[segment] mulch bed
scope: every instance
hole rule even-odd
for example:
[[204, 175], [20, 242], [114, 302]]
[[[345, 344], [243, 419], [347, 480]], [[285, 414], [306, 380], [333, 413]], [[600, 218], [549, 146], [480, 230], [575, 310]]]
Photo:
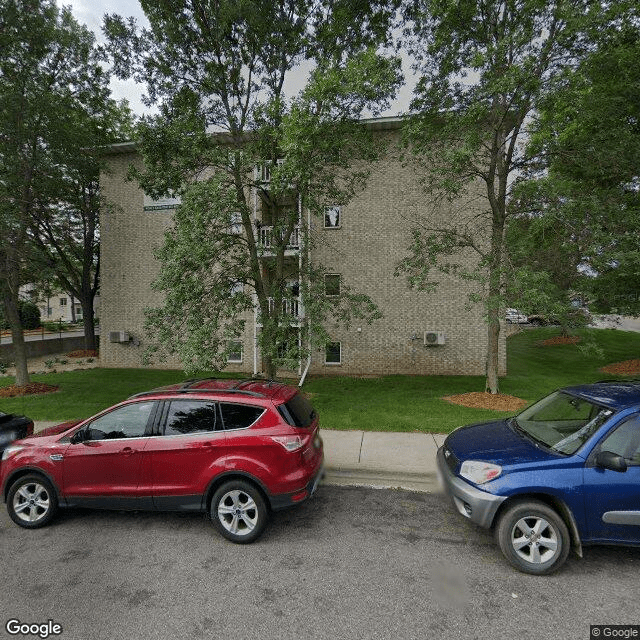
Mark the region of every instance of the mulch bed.
[[0, 397], [5, 397], [3, 398], [37, 394], [50, 393], [58, 391], [60, 387], [37, 382], [33, 382], [23, 386], [9, 385], [11, 386], [0, 387]]
[[98, 352], [95, 350], [77, 350], [67, 354], [66, 353], [67, 357], [76, 358], [94, 358], [98, 357]]
[[580, 337], [576, 336], [558, 336], [537, 342], [536, 344], [540, 346], [566, 345], [569, 344], [576, 344], [580, 341]]
[[516, 397], [504, 394], [492, 394], [485, 392], [471, 392], [442, 398], [442, 399], [454, 404], [460, 405], [471, 408], [475, 408], [488, 409], [498, 411], [506, 411], [510, 412], [518, 410], [528, 405], [527, 401]]
[[640, 374], [640, 359], [629, 360], [620, 362], [605, 366], [600, 369], [601, 372], [617, 375], [635, 375]]

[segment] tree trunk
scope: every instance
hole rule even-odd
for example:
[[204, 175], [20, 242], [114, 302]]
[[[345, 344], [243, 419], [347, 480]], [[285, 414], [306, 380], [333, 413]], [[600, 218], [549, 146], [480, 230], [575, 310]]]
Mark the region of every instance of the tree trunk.
[[504, 232], [504, 216], [499, 213], [494, 213], [493, 218], [489, 266], [489, 279], [488, 302], [487, 306], [488, 320], [486, 375], [485, 391], [496, 395], [499, 391], [499, 383], [498, 379], [499, 359], [500, 311], [501, 307], [500, 300], [501, 269], [502, 261], [502, 248]]
[[85, 340], [85, 349], [90, 350], [97, 350], [96, 347], [95, 323], [93, 307], [93, 299], [89, 300], [81, 300], [81, 304], [83, 312], [83, 321]]
[[265, 371], [264, 371], [266, 378], [271, 380], [276, 378], [276, 368], [272, 358], [268, 355], [263, 357], [263, 362]]
[[[500, 328], [498, 318], [493, 319], [489, 317], [488, 328], [487, 366], [486, 369], [486, 382], [485, 391], [495, 395], [499, 392], [498, 369], [499, 357], [499, 338]], [[493, 315], [491, 309], [488, 316]]]
[[30, 381], [28, 370], [26, 350], [22, 326], [20, 320], [17, 301], [12, 295], [4, 295], [3, 301], [8, 323], [11, 329], [16, 373], [16, 386], [26, 386]]

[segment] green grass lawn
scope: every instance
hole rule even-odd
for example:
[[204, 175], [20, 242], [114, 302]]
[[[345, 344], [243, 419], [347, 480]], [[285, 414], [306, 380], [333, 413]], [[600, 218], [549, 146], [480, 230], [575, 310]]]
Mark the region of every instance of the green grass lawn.
[[[323, 428], [349, 430], [448, 432], [457, 426], [509, 414], [456, 406], [441, 400], [442, 396], [484, 390], [484, 376], [387, 376], [369, 379], [337, 377], [309, 378], [305, 386], [321, 416]], [[613, 330], [585, 330], [578, 333], [584, 338], [592, 338], [603, 352], [601, 356], [586, 355], [574, 345], [541, 347], [536, 343], [559, 333], [554, 327], [524, 331], [508, 339], [508, 376], [500, 380], [501, 392], [533, 401], [558, 387], [611, 377], [597, 370], [608, 363], [640, 357], [640, 334]], [[57, 393], [0, 400], [0, 411], [25, 414], [36, 420], [63, 420], [87, 417], [139, 391], [184, 380], [184, 373], [173, 370], [131, 369], [91, 369], [64, 373], [36, 375], [32, 379], [61, 387]], [[0, 386], [12, 384], [14, 378], [2, 378]]]

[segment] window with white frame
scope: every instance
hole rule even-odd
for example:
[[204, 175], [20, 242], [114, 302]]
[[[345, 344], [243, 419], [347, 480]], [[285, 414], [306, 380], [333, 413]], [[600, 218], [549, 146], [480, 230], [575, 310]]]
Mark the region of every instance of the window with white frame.
[[340, 295], [340, 282], [341, 278], [339, 274], [325, 274], [324, 279], [324, 285], [325, 295], [329, 297], [336, 297]]
[[64, 298], [60, 298], [60, 306], [66, 306], [67, 304], [67, 299], [66, 297]]
[[341, 364], [341, 342], [330, 342], [325, 345], [325, 364]]
[[333, 205], [325, 208], [324, 221], [324, 228], [329, 229], [335, 229], [340, 228], [341, 224], [341, 212], [342, 208], [341, 206]]
[[229, 341], [228, 346], [228, 354], [227, 361], [230, 363], [242, 363], [243, 359], [242, 358], [243, 354], [242, 343], [241, 341]]

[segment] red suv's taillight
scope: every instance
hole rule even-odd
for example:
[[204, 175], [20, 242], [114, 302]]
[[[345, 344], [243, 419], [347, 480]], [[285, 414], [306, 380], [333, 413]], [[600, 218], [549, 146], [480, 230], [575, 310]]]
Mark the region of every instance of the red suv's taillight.
[[290, 452], [296, 451], [302, 448], [305, 444], [305, 440], [302, 436], [298, 435], [290, 435], [286, 436], [271, 436], [271, 439], [279, 444], [286, 450]]

